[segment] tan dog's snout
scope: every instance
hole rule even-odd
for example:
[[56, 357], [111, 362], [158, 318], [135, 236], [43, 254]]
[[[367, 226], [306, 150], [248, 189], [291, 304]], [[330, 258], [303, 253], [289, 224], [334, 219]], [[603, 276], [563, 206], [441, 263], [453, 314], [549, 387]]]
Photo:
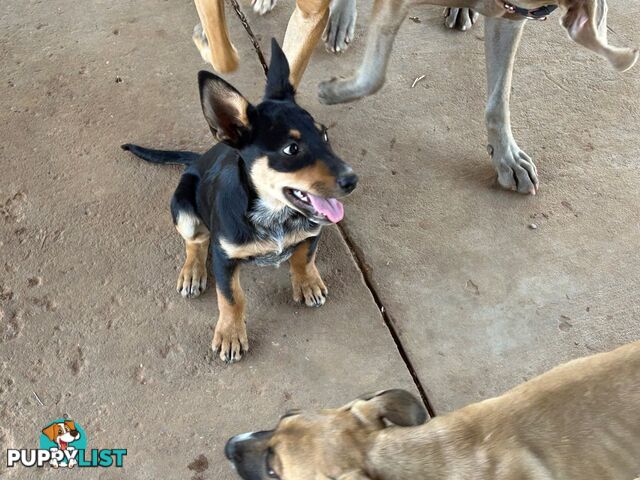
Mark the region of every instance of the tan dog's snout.
[[253, 432], [237, 435], [228, 440], [225, 446], [225, 455], [229, 461], [231, 461], [241, 478], [246, 479], [255, 479], [268, 478], [267, 461], [266, 456], [268, 452], [268, 442], [273, 435], [273, 431], [264, 431], [260, 432]]

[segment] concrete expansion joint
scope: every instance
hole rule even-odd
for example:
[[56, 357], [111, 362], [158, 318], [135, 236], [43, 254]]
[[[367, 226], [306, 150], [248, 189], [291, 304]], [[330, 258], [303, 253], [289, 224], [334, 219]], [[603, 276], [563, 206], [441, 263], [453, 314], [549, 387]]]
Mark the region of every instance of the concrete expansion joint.
[[369, 274], [369, 270], [366, 265], [361, 251], [350, 237], [345, 229], [341, 224], [337, 224], [338, 229], [342, 238], [345, 242], [349, 249], [366, 286], [378, 308], [383, 318], [385, 324], [402, 359], [411, 376], [414, 383], [420, 395], [421, 399], [431, 418], [435, 417], [436, 413], [419, 378], [415, 369], [400, 339], [392, 318], [384, 306]]

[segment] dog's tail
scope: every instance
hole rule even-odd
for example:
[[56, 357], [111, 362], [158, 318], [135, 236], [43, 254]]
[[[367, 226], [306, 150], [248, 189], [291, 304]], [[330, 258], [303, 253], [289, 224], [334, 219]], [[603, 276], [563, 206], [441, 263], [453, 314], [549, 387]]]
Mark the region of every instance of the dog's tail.
[[132, 152], [133, 154], [146, 161], [157, 164], [182, 165], [189, 165], [198, 159], [201, 155], [195, 152], [183, 151], [170, 151], [150, 149], [132, 144], [125, 144], [120, 147], [124, 150]]

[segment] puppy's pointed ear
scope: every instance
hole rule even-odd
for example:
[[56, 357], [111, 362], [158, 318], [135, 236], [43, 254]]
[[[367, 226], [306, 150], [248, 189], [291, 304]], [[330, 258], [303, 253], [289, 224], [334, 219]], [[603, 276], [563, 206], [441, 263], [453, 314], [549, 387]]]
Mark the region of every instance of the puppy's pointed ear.
[[251, 104], [232, 86], [218, 76], [206, 71], [200, 71], [198, 77], [201, 103], [204, 115], [214, 136], [218, 141], [225, 141], [235, 147], [240, 147], [246, 142], [251, 130], [250, 118], [253, 108]]
[[385, 425], [384, 420], [392, 423], [396, 425], [405, 427], [421, 425], [426, 421], [428, 416], [426, 410], [420, 401], [407, 391], [399, 389], [393, 389], [363, 396], [352, 404], [351, 411], [363, 421], [367, 422], [377, 428], [384, 428]]
[[271, 47], [271, 59], [267, 79], [265, 94], [265, 98], [281, 100], [285, 100], [294, 97], [295, 91], [289, 80], [290, 70], [288, 61], [283, 51], [275, 39], [276, 38], [272, 38]]
[[569, 35], [574, 41], [608, 60], [616, 70], [623, 72], [631, 68], [637, 62], [639, 54], [638, 49], [622, 48], [609, 45], [607, 38], [607, 0], [597, 0], [575, 1], [565, 1], [566, 14], [562, 19], [562, 25], [566, 28]]

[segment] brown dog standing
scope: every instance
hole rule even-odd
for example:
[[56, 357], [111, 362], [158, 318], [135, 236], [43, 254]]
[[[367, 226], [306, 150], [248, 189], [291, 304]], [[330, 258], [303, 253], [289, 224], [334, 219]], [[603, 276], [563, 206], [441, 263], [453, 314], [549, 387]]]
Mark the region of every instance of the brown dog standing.
[[390, 390], [359, 399], [341, 408], [313, 413], [291, 413], [281, 418], [275, 430], [239, 435], [229, 440], [225, 452], [244, 480], [278, 479], [285, 480], [538, 480], [632, 480], [640, 478], [640, 341], [613, 351], [569, 362], [527, 382], [498, 397], [468, 406], [424, 424], [426, 413], [421, 403], [405, 390]]

